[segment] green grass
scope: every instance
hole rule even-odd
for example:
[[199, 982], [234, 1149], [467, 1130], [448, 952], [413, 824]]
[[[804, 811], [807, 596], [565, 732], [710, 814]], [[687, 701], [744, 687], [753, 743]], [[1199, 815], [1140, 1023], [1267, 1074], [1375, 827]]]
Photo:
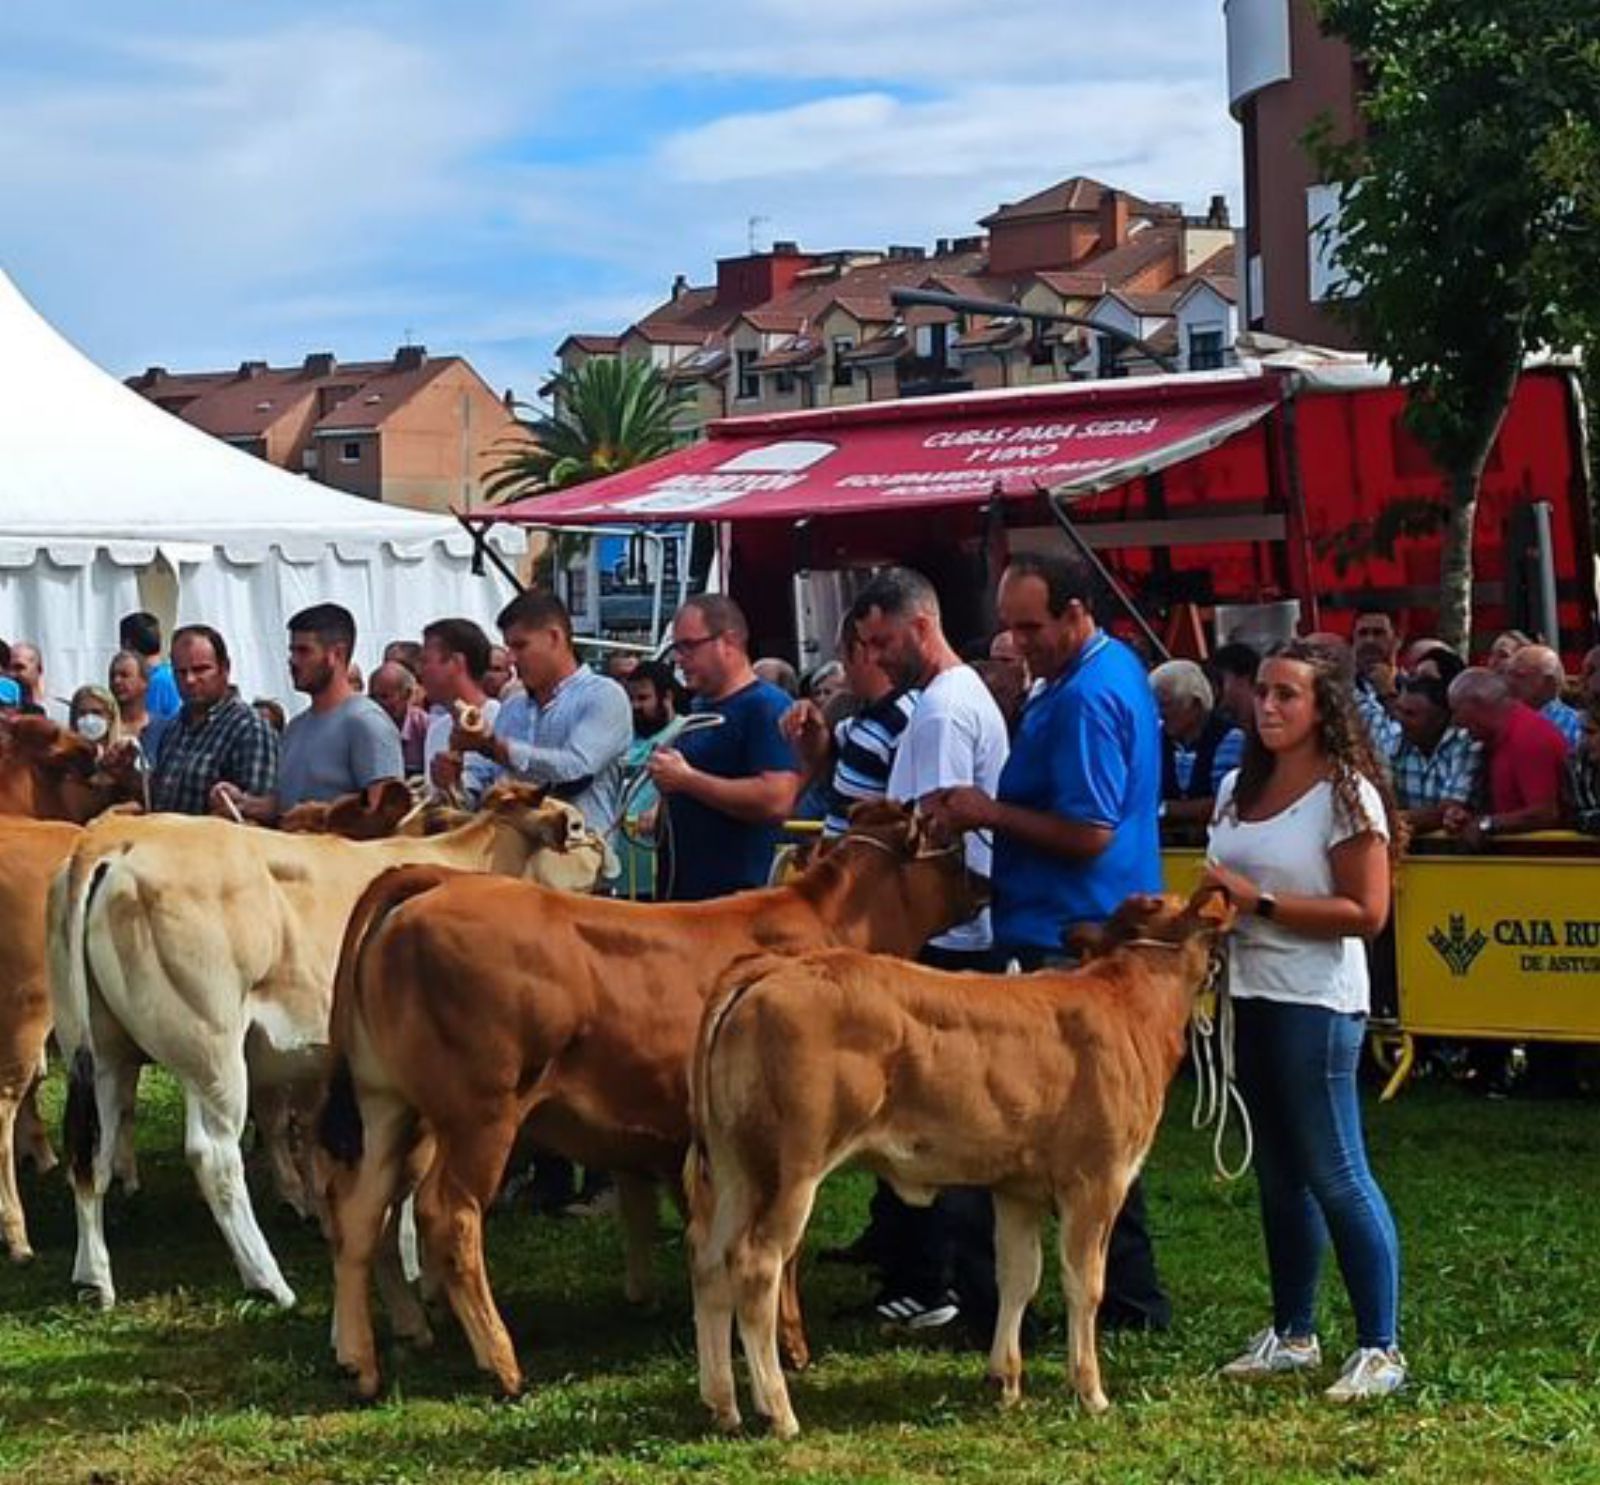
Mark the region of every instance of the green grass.
[[[291, 1314], [245, 1298], [181, 1157], [181, 1116], [170, 1084], [147, 1074], [140, 1124], [145, 1191], [111, 1211], [111, 1238], [122, 1305], [106, 1316], [76, 1304], [69, 1289], [73, 1218], [62, 1178], [24, 1179], [38, 1261], [0, 1274], [0, 1478], [35, 1482], [494, 1481], [517, 1479], [808, 1481], [1202, 1482], [1229, 1481], [1600, 1482], [1600, 1104], [1473, 1102], [1452, 1089], [1420, 1086], [1368, 1117], [1376, 1164], [1395, 1204], [1405, 1246], [1404, 1337], [1417, 1383], [1407, 1395], [1360, 1414], [1333, 1410], [1307, 1382], [1251, 1392], [1221, 1384], [1211, 1373], [1264, 1318], [1265, 1290], [1251, 1183], [1215, 1185], [1204, 1142], [1187, 1129], [1188, 1088], [1180, 1084], [1147, 1183], [1161, 1262], [1180, 1314], [1170, 1336], [1113, 1339], [1102, 1348], [1113, 1412], [1099, 1421], [1082, 1416], [1062, 1389], [1060, 1326], [1029, 1359], [1027, 1402], [1002, 1415], [983, 1389], [981, 1357], [933, 1348], [893, 1348], [870, 1327], [832, 1317], [867, 1293], [857, 1274], [812, 1267], [804, 1285], [818, 1364], [792, 1387], [804, 1434], [795, 1444], [710, 1437], [696, 1395], [689, 1304], [680, 1237], [673, 1231], [658, 1256], [665, 1300], [655, 1314], [634, 1313], [621, 1299], [619, 1238], [612, 1222], [497, 1217], [491, 1225], [491, 1272], [533, 1385], [518, 1404], [494, 1403], [450, 1321], [432, 1353], [386, 1352], [390, 1392], [378, 1407], [354, 1407], [327, 1351], [329, 1270], [315, 1233], [268, 1212], [267, 1231], [302, 1302]], [[811, 1242], [851, 1236], [865, 1211], [866, 1182], [845, 1176], [826, 1190]], [[1331, 1362], [1350, 1344], [1349, 1315], [1331, 1274], [1322, 1327]], [[1047, 1271], [1044, 1315], [1058, 1322], [1061, 1306]]]

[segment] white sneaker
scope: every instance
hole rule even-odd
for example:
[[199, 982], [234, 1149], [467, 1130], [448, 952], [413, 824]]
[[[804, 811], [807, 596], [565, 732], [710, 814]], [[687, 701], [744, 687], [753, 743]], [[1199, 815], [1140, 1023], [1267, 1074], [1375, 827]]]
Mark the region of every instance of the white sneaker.
[[1221, 1368], [1221, 1375], [1235, 1381], [1251, 1382], [1308, 1370], [1321, 1364], [1320, 1344], [1316, 1337], [1288, 1338], [1279, 1335], [1274, 1328], [1269, 1326], [1253, 1338], [1244, 1352]]
[[1326, 1398], [1339, 1403], [1355, 1402], [1392, 1395], [1403, 1387], [1407, 1379], [1407, 1365], [1399, 1349], [1360, 1348], [1348, 1357], [1339, 1377], [1326, 1391]]

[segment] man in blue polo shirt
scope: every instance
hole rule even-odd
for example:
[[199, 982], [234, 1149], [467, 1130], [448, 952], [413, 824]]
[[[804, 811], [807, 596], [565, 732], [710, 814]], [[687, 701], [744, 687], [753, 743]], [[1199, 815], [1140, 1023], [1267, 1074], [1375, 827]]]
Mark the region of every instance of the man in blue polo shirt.
[[[992, 922], [997, 949], [1029, 970], [1063, 962], [1063, 935], [1072, 925], [1103, 923], [1128, 895], [1162, 890], [1159, 829], [1161, 754], [1159, 717], [1144, 670], [1132, 650], [1099, 628], [1092, 612], [1092, 573], [1074, 558], [1033, 554], [1015, 557], [1002, 578], [997, 599], [1000, 618], [1037, 681], [1026, 705], [994, 798], [972, 787], [945, 792], [932, 806], [953, 827], [993, 832]], [[1136, 1180], [1112, 1234], [1101, 1324], [1163, 1329], [1170, 1321], [1170, 1303], [1160, 1286], [1144, 1218], [1142, 1191]], [[993, 1257], [988, 1223], [969, 1223], [968, 1259], [958, 1265], [958, 1286], [965, 1297], [981, 1284], [992, 1308]]]
[[792, 698], [756, 675], [750, 661], [748, 624], [738, 605], [725, 595], [705, 594], [690, 598], [675, 616], [672, 651], [694, 697], [691, 714], [715, 713], [722, 724], [684, 734], [677, 748], [657, 748], [645, 767], [666, 805], [667, 824], [658, 865], [658, 895], [678, 901], [703, 900], [767, 883], [780, 826], [793, 808], [801, 781], [797, 761], [779, 726]]

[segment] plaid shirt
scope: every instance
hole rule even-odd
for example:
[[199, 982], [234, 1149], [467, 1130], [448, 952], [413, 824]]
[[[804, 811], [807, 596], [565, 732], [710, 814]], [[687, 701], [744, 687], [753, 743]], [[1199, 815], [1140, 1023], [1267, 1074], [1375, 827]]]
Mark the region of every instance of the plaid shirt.
[[1583, 833], [1590, 835], [1600, 835], [1600, 768], [1584, 753], [1580, 752], [1569, 760], [1570, 783], [1576, 828]]
[[250, 795], [271, 795], [276, 789], [278, 762], [278, 736], [237, 694], [231, 694], [195, 723], [185, 709], [166, 726], [158, 739], [150, 776], [150, 797], [152, 810], [197, 815], [210, 814], [210, 795], [215, 784], [226, 780]]
[[1433, 752], [1428, 754], [1406, 739], [1398, 721], [1380, 709], [1364, 708], [1364, 718], [1373, 741], [1389, 767], [1401, 810], [1414, 810], [1451, 802], [1471, 804], [1478, 796], [1483, 769], [1483, 748], [1465, 732], [1456, 726], [1447, 727]]

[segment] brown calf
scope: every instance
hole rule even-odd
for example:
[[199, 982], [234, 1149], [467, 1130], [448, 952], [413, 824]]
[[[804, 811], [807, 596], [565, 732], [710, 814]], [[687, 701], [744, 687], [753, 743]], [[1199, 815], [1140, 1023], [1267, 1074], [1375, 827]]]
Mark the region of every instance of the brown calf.
[[[845, 944], [904, 954], [977, 909], [958, 841], [931, 838], [924, 824], [896, 805], [859, 806], [848, 836], [795, 883], [703, 903], [654, 905], [559, 895], [522, 884], [420, 868], [388, 872], [367, 890], [348, 924], [335, 988], [332, 1079], [322, 1127], [335, 1262], [335, 1351], [366, 1397], [379, 1387], [367, 1288], [380, 1235], [411, 1171], [425, 1171], [415, 1196], [426, 1273], [440, 1280], [482, 1366], [511, 1395], [523, 1384], [516, 1354], [495, 1306], [483, 1264], [481, 1224], [523, 1123], [539, 1147], [615, 1173], [627, 1231], [629, 1297], [642, 1297], [649, 1283], [656, 1180], [678, 1180], [688, 1144], [687, 1066], [705, 1000], [723, 971], [743, 954]], [[414, 1312], [395, 1322], [412, 1335], [423, 1331]], [[804, 1352], [795, 1313], [794, 1348]]]
[[799, 1431], [779, 1362], [776, 1328], [780, 1274], [797, 1252], [821, 1181], [852, 1159], [885, 1179], [908, 1203], [927, 1204], [943, 1186], [983, 1186], [994, 1191], [999, 1307], [989, 1369], [1008, 1402], [1020, 1395], [1020, 1319], [1041, 1278], [1039, 1231], [1049, 1204], [1060, 1212], [1062, 1277], [1069, 1319], [1069, 1377], [1090, 1411], [1106, 1408], [1096, 1356], [1095, 1325], [1111, 1225], [1156, 1134], [1168, 1082], [1181, 1060], [1192, 1000], [1234, 911], [1212, 890], [1187, 905], [1175, 898], [1132, 898], [1113, 917], [1095, 959], [1080, 969], [1012, 977], [945, 973], [848, 950], [757, 958], [734, 966], [705, 1010], [691, 1076], [696, 1143], [686, 1166], [701, 1394], [723, 1429], [739, 1426], [730, 1335], [736, 1315], [756, 1406], [782, 1438]]
[[46, 1039], [51, 1027], [44, 920], [50, 882], [83, 833], [81, 827], [66, 822], [0, 818], [0, 1234], [12, 1260], [21, 1263], [32, 1256], [16, 1175], [18, 1151], [31, 1156], [39, 1169], [47, 1170], [56, 1162], [38, 1119], [32, 1093], [43, 1069]]

